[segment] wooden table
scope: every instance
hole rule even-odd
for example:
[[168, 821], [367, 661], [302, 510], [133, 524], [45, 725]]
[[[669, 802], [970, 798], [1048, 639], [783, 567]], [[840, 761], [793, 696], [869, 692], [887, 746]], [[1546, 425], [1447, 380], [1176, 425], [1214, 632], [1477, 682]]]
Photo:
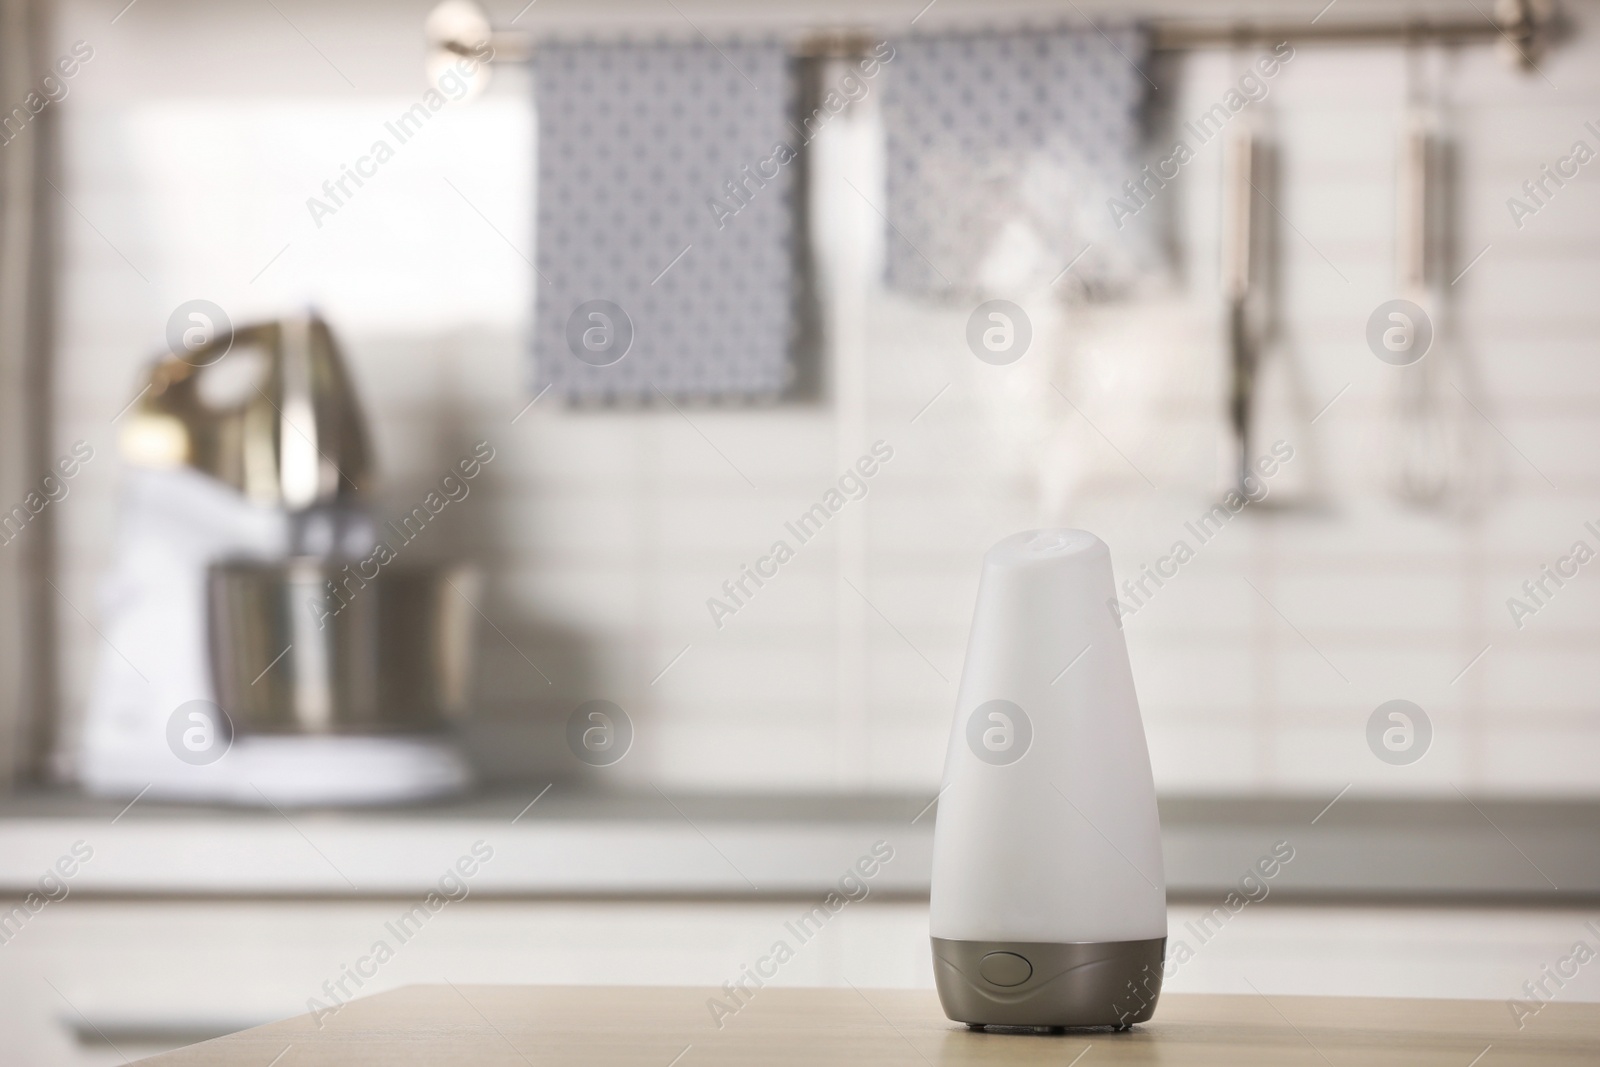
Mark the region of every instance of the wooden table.
[[479, 1067], [561, 1064], [693, 1067], [710, 1064], [906, 1065], [1048, 1064], [1057, 1065], [1141, 1064], [1243, 1066], [1256, 1065], [1475, 1067], [1600, 1063], [1600, 1005], [1550, 1003], [1518, 1029], [1504, 1002], [1261, 996], [1170, 995], [1163, 997], [1154, 1020], [1127, 1033], [970, 1032], [945, 1018], [932, 991], [770, 988], [759, 991], [718, 1029], [706, 1003], [716, 990], [689, 988], [462, 986], [413, 986], [350, 1002], [317, 1026], [310, 1015], [299, 1016], [142, 1061], [149, 1064], [275, 1067], [394, 1065], [471, 1065]]

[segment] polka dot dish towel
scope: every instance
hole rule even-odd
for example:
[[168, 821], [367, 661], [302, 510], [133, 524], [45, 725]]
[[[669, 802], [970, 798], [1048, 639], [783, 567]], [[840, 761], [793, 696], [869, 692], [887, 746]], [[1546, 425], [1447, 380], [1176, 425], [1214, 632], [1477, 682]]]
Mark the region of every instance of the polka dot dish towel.
[[534, 62], [539, 131], [535, 348], [537, 388], [550, 385], [570, 402], [598, 404], [712, 400], [760, 401], [778, 398], [791, 383], [795, 314], [794, 160], [774, 147], [793, 138], [786, 124], [795, 85], [790, 58], [781, 44], [542, 44]]
[[1082, 253], [1061, 285], [1079, 294], [1106, 295], [1127, 288], [1147, 266], [1151, 252], [1146, 226], [1119, 225], [1106, 204], [1137, 173], [1147, 40], [1139, 28], [1107, 28], [1104, 35], [1094, 29], [927, 36], [896, 41], [896, 60], [887, 66], [884, 103], [887, 140], [888, 243], [886, 273], [889, 286], [905, 292], [954, 297], [1049, 282]]

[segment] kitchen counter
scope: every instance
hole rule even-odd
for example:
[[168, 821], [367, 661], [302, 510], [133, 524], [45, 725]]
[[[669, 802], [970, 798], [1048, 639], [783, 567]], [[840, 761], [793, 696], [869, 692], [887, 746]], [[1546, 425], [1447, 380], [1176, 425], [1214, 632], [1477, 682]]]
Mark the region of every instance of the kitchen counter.
[[457, 985], [411, 986], [349, 1003], [317, 1022], [309, 1013], [142, 1061], [156, 1067], [231, 1067], [381, 1064], [409, 1065], [582, 1063], [595, 1065], [812, 1064], [842, 1065], [1077, 1064], [1231, 1065], [1345, 1064], [1466, 1067], [1481, 1064], [1587, 1065], [1600, 1061], [1600, 1005], [1549, 1004], [1519, 1030], [1505, 1004], [1489, 1001], [1401, 1000], [1361, 998], [1171, 995], [1163, 998], [1153, 1020], [1128, 1032], [971, 1032], [945, 1018], [932, 991], [779, 988], [759, 989], [737, 1013], [714, 1023], [707, 1002], [726, 995], [716, 989]]
[[[875, 841], [887, 841], [896, 851], [877, 888], [888, 895], [926, 897], [936, 805], [931, 795], [802, 796], [600, 793], [564, 783], [534, 783], [449, 802], [372, 810], [240, 809], [92, 800], [62, 791], [0, 800], [0, 896], [24, 893], [78, 841], [94, 852], [71, 876], [72, 893], [115, 896], [390, 897], [424, 893], [478, 841], [495, 851], [474, 882], [474, 891], [487, 897], [806, 896], [826, 891]], [[1388, 899], [1563, 904], [1600, 900], [1600, 803], [1588, 801], [1400, 800], [1344, 795], [1338, 798], [1162, 798], [1161, 813], [1169, 895], [1173, 900], [1214, 898], [1228, 891], [1275, 842], [1287, 841], [1296, 851], [1272, 889], [1286, 899]]]

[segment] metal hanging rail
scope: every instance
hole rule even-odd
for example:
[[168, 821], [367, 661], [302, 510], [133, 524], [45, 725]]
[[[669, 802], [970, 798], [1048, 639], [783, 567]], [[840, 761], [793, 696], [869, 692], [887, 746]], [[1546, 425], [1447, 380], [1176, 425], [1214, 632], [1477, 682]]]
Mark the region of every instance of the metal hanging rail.
[[[1509, 59], [1524, 69], [1532, 69], [1540, 57], [1566, 32], [1566, 23], [1552, 0], [1500, 0], [1490, 13], [1444, 18], [1405, 17], [1362, 19], [1318, 18], [1306, 21], [1260, 21], [1245, 19], [1193, 20], [1150, 20], [1151, 44], [1159, 52], [1289, 41], [1298, 44], [1499, 44]], [[433, 53], [464, 56], [481, 55], [486, 46], [492, 50], [490, 62], [512, 63], [530, 60], [536, 48], [535, 31], [494, 28], [477, 0], [443, 0], [427, 18], [427, 32]], [[796, 40], [795, 51], [802, 56], [846, 55], [870, 46], [873, 41], [864, 27], [809, 33]]]
[[1296, 43], [1361, 44], [1405, 43], [1500, 44], [1520, 66], [1530, 70], [1542, 54], [1565, 32], [1566, 24], [1553, 4], [1531, 0], [1512, 0], [1496, 4], [1492, 14], [1477, 14], [1468, 17], [1423, 19], [1413, 18], [1279, 22], [1232, 21], [1157, 21], [1152, 24], [1152, 47], [1160, 51], [1184, 51], [1198, 48], [1285, 41]]

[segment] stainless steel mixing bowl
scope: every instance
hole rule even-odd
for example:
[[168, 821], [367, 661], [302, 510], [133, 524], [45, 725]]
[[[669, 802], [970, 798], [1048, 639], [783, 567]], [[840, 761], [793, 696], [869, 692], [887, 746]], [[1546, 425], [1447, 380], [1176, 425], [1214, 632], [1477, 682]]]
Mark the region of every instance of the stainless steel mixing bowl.
[[469, 567], [390, 564], [366, 579], [350, 564], [307, 558], [278, 563], [224, 562], [210, 568], [208, 586], [212, 670], [217, 699], [239, 733], [362, 734], [436, 730], [465, 708], [471, 655], [476, 575]]

